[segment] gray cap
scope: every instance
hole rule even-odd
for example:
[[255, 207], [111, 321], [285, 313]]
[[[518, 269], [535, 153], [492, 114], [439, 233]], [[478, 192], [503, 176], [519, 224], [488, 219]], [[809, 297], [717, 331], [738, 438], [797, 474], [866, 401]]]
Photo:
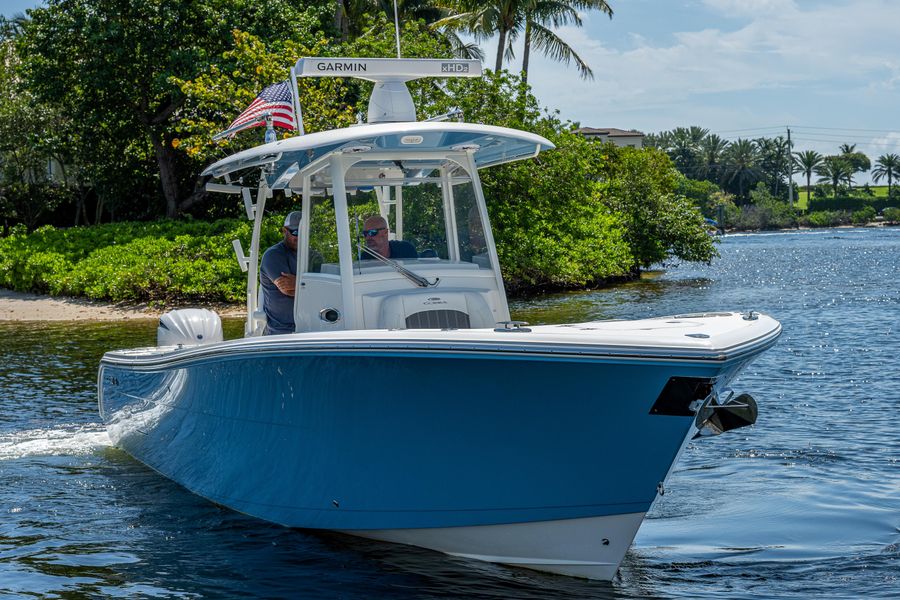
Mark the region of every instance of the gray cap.
[[301, 220], [301, 211], [293, 211], [286, 216], [284, 222], [284, 227], [295, 228], [299, 227]]

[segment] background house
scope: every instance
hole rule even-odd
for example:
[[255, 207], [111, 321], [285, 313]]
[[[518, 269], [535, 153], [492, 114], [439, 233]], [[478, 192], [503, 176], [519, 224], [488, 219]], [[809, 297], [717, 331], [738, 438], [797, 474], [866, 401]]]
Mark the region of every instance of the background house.
[[604, 142], [611, 142], [620, 147], [629, 147], [642, 148], [644, 135], [642, 132], [632, 130], [630, 131], [614, 128], [602, 128], [582, 127], [573, 131], [576, 133], [582, 135], [588, 139], [595, 139]]

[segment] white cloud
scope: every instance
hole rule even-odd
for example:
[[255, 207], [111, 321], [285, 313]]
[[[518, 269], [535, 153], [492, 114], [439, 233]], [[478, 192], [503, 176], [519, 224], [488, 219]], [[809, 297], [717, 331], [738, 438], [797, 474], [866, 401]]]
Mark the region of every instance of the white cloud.
[[597, 79], [593, 82], [579, 81], [573, 68], [562, 68], [557, 64], [535, 56], [531, 79], [540, 98], [551, 100], [566, 113], [585, 121], [588, 113], [628, 105], [631, 109], [683, 102], [707, 94], [826, 84], [841, 92], [849, 87], [859, 90], [877, 84], [895, 89], [897, 85], [896, 57], [900, 52], [896, 23], [900, 23], [900, 4], [883, 0], [867, 0], [800, 11], [790, 0], [766, 0], [761, 3], [764, 10], [756, 10], [758, 3], [734, 0], [705, 0], [705, 4], [723, 12], [738, 13], [751, 4], [755, 9], [747, 12], [750, 22], [732, 32], [714, 28], [674, 33], [674, 44], [653, 45], [636, 32], [629, 38], [638, 45], [632, 49], [620, 50], [590, 37], [591, 24], [606, 18], [595, 14], [588, 17], [585, 29], [562, 28], [559, 32], [593, 68]]
[[[560, 110], [562, 116], [588, 126], [634, 128], [649, 132], [695, 124], [722, 132], [726, 137], [776, 135], [785, 124], [822, 128], [817, 136], [796, 134], [798, 150], [814, 149], [824, 154], [835, 154], [840, 142], [859, 142], [859, 147], [873, 159], [887, 152], [900, 152], [900, 47], [900, 2], [893, 0], [828, 0], [811, 7], [811, 1], [773, 0], [702, 0], [702, 4], [692, 3], [693, 14], [681, 3], [665, 2], [654, 16], [662, 22], [683, 23], [689, 18], [704, 25], [693, 30], [683, 26], [641, 28], [639, 21], [613, 43], [607, 42], [610, 24], [606, 17], [592, 12], [581, 29], [567, 27], [558, 31], [594, 70], [595, 81], [580, 80], [575, 70], [535, 55], [529, 78], [541, 103]], [[881, 137], [874, 131], [869, 138], [865, 130], [897, 131]], [[755, 131], [725, 134], [725, 132], [755, 127]], [[849, 128], [840, 133], [827, 128]], [[697, 14], [698, 5], [708, 12]]]
[[900, 153], [900, 132], [891, 132], [884, 136], [879, 137], [873, 140], [870, 154], [874, 157], [890, 153]]
[[869, 86], [867, 91], [875, 93], [879, 93], [885, 91], [890, 92], [894, 90], [900, 89], [900, 63], [895, 60], [885, 60], [882, 66], [883, 77], [878, 78], [872, 81]]

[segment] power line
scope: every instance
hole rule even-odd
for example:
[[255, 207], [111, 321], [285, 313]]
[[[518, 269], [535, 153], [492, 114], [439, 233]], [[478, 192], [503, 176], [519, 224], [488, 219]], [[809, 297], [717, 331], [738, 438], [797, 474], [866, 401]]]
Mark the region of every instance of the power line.
[[840, 131], [860, 131], [865, 132], [888, 133], [900, 133], [900, 130], [865, 129], [859, 128], [846, 128], [824, 127], [814, 126], [794, 125], [790, 125], [796, 129], [818, 129]]
[[[815, 134], [807, 132], [796, 132], [792, 137], [792, 141], [796, 142], [799, 141], [811, 143], [818, 143], [839, 144], [848, 142], [848, 137], [822, 137], [828, 134]], [[900, 145], [900, 139], [887, 141], [875, 141], [870, 138], [863, 137], [858, 139], [854, 137], [852, 141], [854, 145], [858, 146], [881, 147], [890, 147], [896, 145]], [[749, 139], [732, 136], [728, 136], [721, 138], [728, 142], [734, 142], [741, 139]]]
[[900, 134], [900, 130], [881, 129], [848, 128], [828, 127], [824, 127], [804, 125], [777, 125], [773, 126], [764, 126], [751, 128], [719, 130], [709, 132], [719, 134], [749, 132], [762, 132], [775, 130], [780, 131], [790, 127], [795, 131], [807, 135], [842, 135], [848, 137], [856, 137], [870, 139], [872, 135], [858, 135], [851, 133], [824, 133], [827, 132], [859, 132], [889, 134]]
[[805, 136], [836, 138], [837, 135], [841, 135], [841, 139], [862, 139], [869, 140], [874, 139], [872, 135], [843, 134], [827, 133], [821, 133], [803, 130], [794, 130], [799, 134]]
[[[846, 140], [836, 138], [832, 139], [816, 138], [795, 137], [794, 139], [800, 141], [819, 143], [839, 143], [846, 142]], [[900, 140], [896, 140], [893, 144], [889, 143], [877, 142], [872, 141], [868, 142], [855, 142], [855, 145], [859, 146], [882, 147], [890, 147], [893, 145], [900, 145]]]
[[780, 126], [761, 127], [741, 129], [719, 130], [714, 133], [725, 133], [744, 132], [753, 131], [776, 130], [782, 130], [786, 127], [778, 125]]

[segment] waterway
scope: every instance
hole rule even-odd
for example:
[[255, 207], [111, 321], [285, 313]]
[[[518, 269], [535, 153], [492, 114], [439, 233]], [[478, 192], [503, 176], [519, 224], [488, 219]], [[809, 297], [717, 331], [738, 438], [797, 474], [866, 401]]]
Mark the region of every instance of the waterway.
[[[540, 324], [732, 309], [763, 311], [781, 320], [785, 332], [778, 344], [743, 373], [734, 388], [753, 393], [761, 408], [756, 426], [690, 444], [644, 523], [614, 582], [590, 582], [453, 558], [423, 550], [330, 534], [284, 529], [221, 508], [188, 493], [111, 446], [97, 415], [95, 382], [97, 362], [106, 349], [153, 344], [156, 323], [0, 323], [0, 597], [287, 598], [898, 598], [900, 589], [900, 228], [733, 235], [722, 237], [720, 258], [711, 265], [672, 264], [635, 282], [602, 290], [517, 301], [512, 306], [514, 317]], [[227, 336], [240, 335], [241, 322], [227, 322]]]

